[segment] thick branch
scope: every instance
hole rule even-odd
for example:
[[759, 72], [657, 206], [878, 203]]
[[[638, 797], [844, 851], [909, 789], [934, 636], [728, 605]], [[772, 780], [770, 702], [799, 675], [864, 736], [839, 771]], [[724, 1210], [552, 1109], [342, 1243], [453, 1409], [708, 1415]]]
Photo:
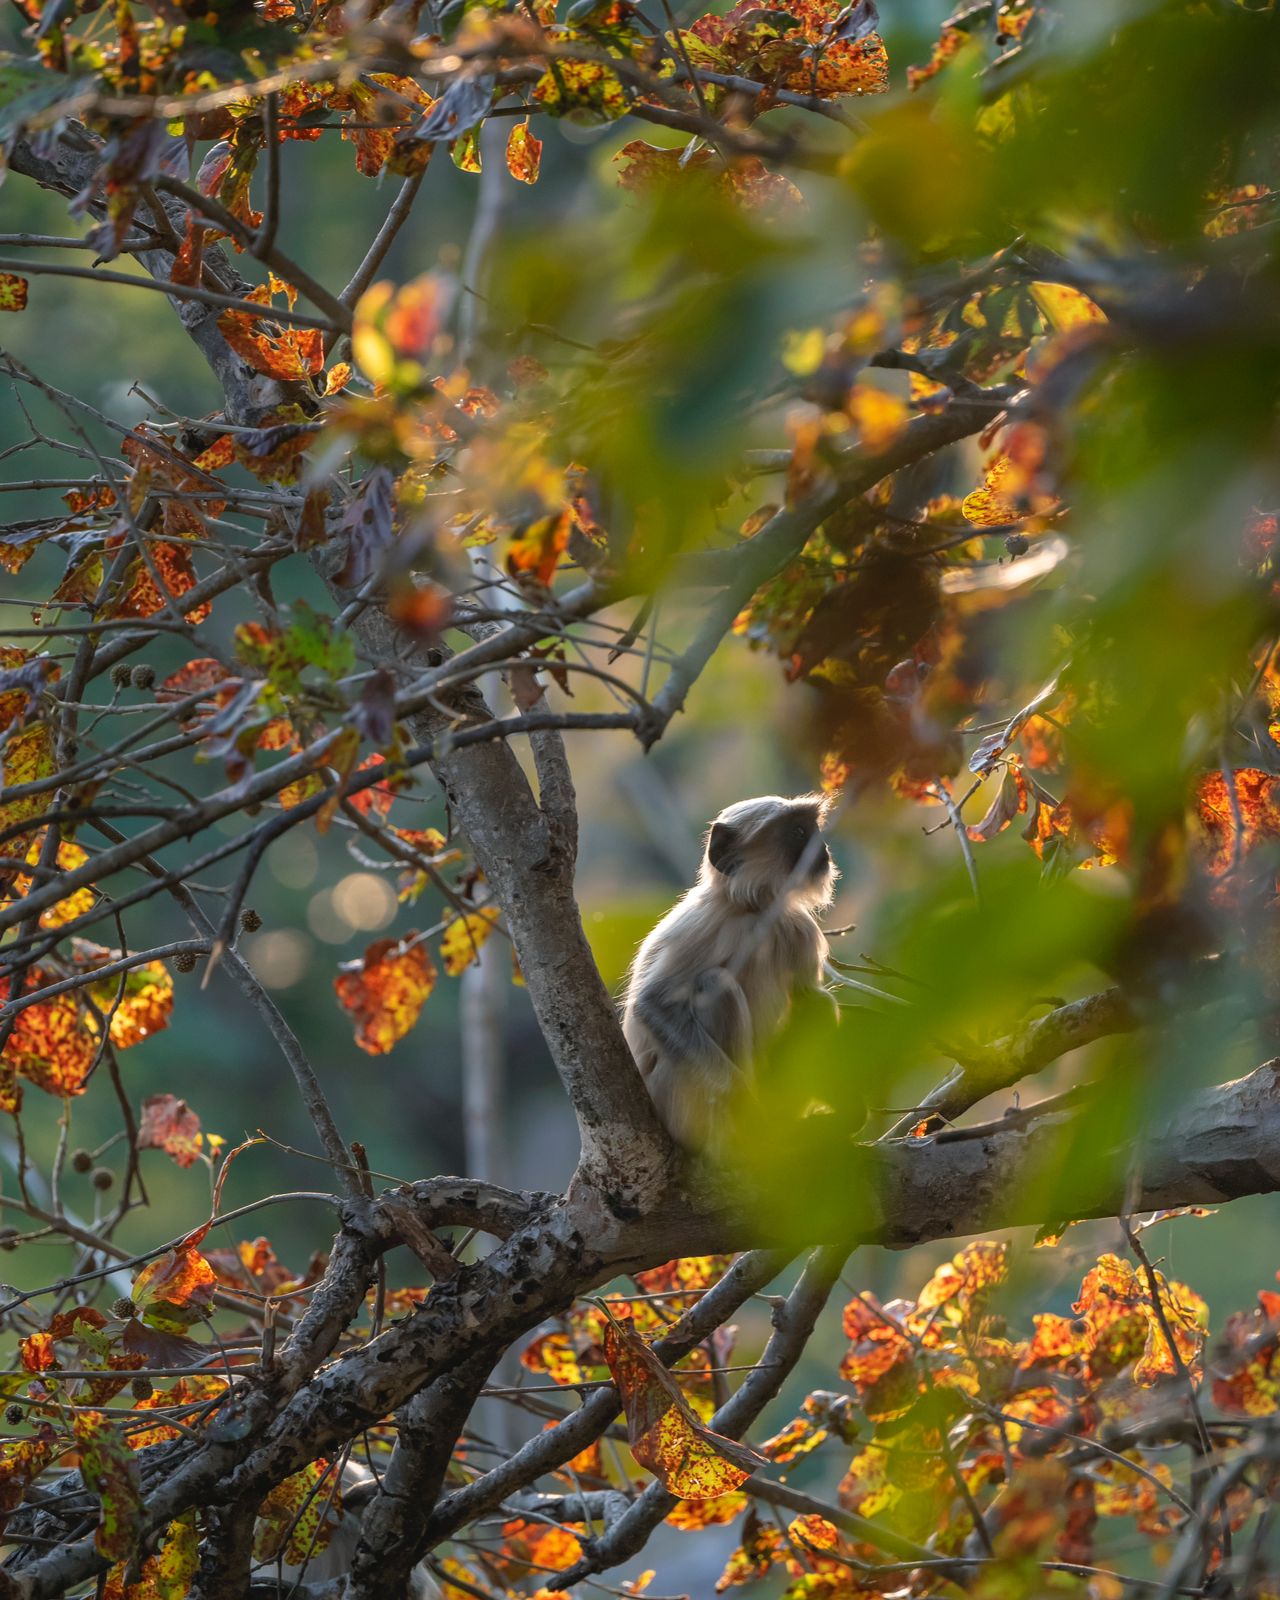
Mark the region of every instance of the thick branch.
[[[979, 1129], [851, 1149], [839, 1191], [843, 1213], [833, 1213], [826, 1165], [816, 1169], [814, 1201], [824, 1208], [823, 1232], [829, 1237], [846, 1225], [850, 1241], [902, 1248], [932, 1240], [978, 1234], [992, 1229], [1225, 1201], [1280, 1190], [1280, 1059], [1274, 1059], [1243, 1078], [1199, 1092], [1161, 1124], [1157, 1113], [1140, 1129], [1106, 1120], [1089, 1104], [1036, 1117], [1025, 1112]], [[740, 1182], [721, 1222], [691, 1232], [698, 1250], [732, 1249], [743, 1238], [759, 1244], [768, 1221], [758, 1211], [747, 1217], [739, 1209]], [[783, 1150], [778, 1158], [789, 1173], [808, 1170]], [[805, 1214], [803, 1187], [792, 1216]]]
[[[492, 895], [504, 912], [538, 1021], [578, 1119], [584, 1169], [600, 1178], [598, 1229], [591, 1237], [605, 1240], [668, 1184], [672, 1149], [656, 1117], [621, 1032], [616, 1007], [602, 981], [583, 930], [574, 892], [572, 854], [564, 848], [564, 823], [555, 829], [539, 807], [515, 754], [504, 741], [494, 740], [463, 747], [456, 743], [459, 724], [492, 720], [479, 692], [470, 684], [447, 691], [447, 712], [438, 688], [406, 719], [415, 738], [433, 746], [432, 768], [468, 838]], [[392, 668], [403, 665], [405, 640], [382, 607], [368, 607], [352, 619], [351, 628], [368, 660]], [[314, 553], [315, 562], [334, 588], [345, 555], [338, 540]], [[542, 771], [551, 779], [550, 810], [567, 799], [564, 774], [554, 766], [554, 751], [541, 747]], [[461, 657], [424, 677], [445, 676]]]
[[1067, 1003], [1030, 1022], [1015, 1033], [965, 1057], [964, 1062], [920, 1101], [919, 1105], [895, 1124], [884, 1137], [891, 1138], [907, 1134], [923, 1117], [938, 1122], [950, 1121], [989, 1095], [1014, 1084], [1074, 1050], [1099, 1039], [1136, 1028], [1140, 1023], [1124, 993], [1116, 987]]
[[399, 1600], [409, 1592], [409, 1576], [416, 1562], [425, 1527], [437, 1500], [457, 1439], [496, 1358], [496, 1350], [484, 1351], [439, 1378], [408, 1402], [397, 1418], [397, 1441], [375, 1497], [365, 1514], [360, 1539], [353, 1555], [348, 1592], [352, 1600]]
[[[423, 1549], [428, 1549], [476, 1519], [497, 1509], [509, 1495], [535, 1482], [544, 1474], [556, 1470], [599, 1438], [620, 1413], [621, 1404], [616, 1388], [612, 1385], [592, 1392], [574, 1414], [536, 1435], [499, 1466], [441, 1500], [424, 1530]], [[787, 1263], [782, 1252], [756, 1251], [741, 1255], [727, 1274], [653, 1346], [656, 1357], [670, 1366], [707, 1338], [753, 1294], [764, 1287]]]

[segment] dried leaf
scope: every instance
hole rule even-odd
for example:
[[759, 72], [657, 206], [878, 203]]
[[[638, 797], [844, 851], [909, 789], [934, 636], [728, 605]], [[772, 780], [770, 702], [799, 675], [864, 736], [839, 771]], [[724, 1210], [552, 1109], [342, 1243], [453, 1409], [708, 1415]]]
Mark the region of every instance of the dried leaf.
[[199, 1117], [188, 1107], [185, 1101], [166, 1092], [148, 1097], [143, 1101], [137, 1141], [137, 1149], [151, 1148], [164, 1150], [181, 1169], [191, 1166], [202, 1154], [203, 1142]]

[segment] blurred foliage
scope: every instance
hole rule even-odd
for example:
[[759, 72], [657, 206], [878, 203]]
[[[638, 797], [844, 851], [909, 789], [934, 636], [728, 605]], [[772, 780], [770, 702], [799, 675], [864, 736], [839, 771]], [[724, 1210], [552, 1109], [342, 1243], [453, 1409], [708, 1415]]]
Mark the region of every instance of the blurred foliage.
[[[462, 1166], [456, 984], [484, 948], [508, 976], [507, 938], [441, 801], [422, 784], [401, 681], [367, 671], [305, 553], [330, 534], [347, 541], [341, 587], [377, 586], [422, 651], [466, 650], [479, 607], [541, 612], [594, 583], [596, 615], [537, 657], [547, 707], [634, 722], [571, 737], [585, 833], [579, 884], [588, 933], [610, 986], [690, 865], [702, 820], [748, 791], [823, 785], [837, 797], [832, 832], [845, 871], [834, 1010], [804, 1005], [770, 1049], [740, 1158], [771, 1229], [802, 1241], [876, 1213], [845, 1147], [895, 1124], [943, 1071], [1064, 1000], [1120, 983], [1143, 1030], [1056, 1068], [1050, 1087], [1085, 1091], [1073, 1135], [1036, 1177], [1047, 1222], [1062, 1223], [1056, 1194], [1190, 1092], [1269, 1056], [1280, 1020], [1280, 702], [1278, 560], [1280, 37], [1274, 6], [1218, 0], [1021, 0], [941, 8], [806, 4], [667, 19], [630, 5], [556, 6], [23, 5], [0, 74], [0, 140], [20, 168], [81, 120], [101, 142], [99, 168], [73, 213], [99, 259], [128, 274], [160, 179], [177, 181], [171, 286], [233, 289], [216, 326], [258, 378], [256, 410], [230, 419], [164, 295], [46, 275], [68, 252], [0, 253], [5, 375], [20, 399], [0, 422], [13, 515], [0, 534], [8, 611], [0, 702], [5, 788], [54, 779], [64, 758], [55, 708], [92, 626], [153, 625], [135, 665], [88, 682], [93, 771], [73, 797], [117, 835], [48, 818], [29, 792], [1, 799], [7, 962], [5, 1060], [6, 1279], [34, 1291], [101, 1246], [51, 1249], [60, 1220], [111, 1235], [102, 1273], [70, 1309], [15, 1308], [6, 1489], [78, 1459], [105, 1507], [98, 1547], [120, 1562], [141, 1525], [133, 1460], [102, 1412], [138, 1371], [180, 1366], [207, 1330], [243, 1335], [264, 1292], [299, 1310], [329, 1233], [306, 1211], [205, 1235], [209, 1204], [322, 1185], [313, 1160], [244, 1135], [311, 1142], [273, 1048], [210, 954], [169, 904], [147, 898], [119, 922], [90, 857], [185, 799], [242, 786], [221, 814], [158, 848], [276, 998], [374, 1169], [396, 1178]], [[1223, 1490], [1190, 1554], [1183, 1519], [1211, 1448], [1253, 1450], [1244, 1421], [1276, 1413], [1275, 1294], [1223, 1321], [1274, 1273], [1274, 1204], [1254, 1199], [1180, 1229], [1178, 1282], [1145, 1259], [1141, 1236], [1083, 1224], [1034, 1258], [999, 1241], [861, 1264], [838, 1381], [828, 1334], [800, 1369], [795, 1421], [762, 1447], [771, 1461], [839, 1479], [839, 1505], [964, 1566], [917, 1569], [914, 1587], [1014, 1598], [1083, 1583], [1045, 1564], [1165, 1570], [1198, 1593], [1240, 1540], [1266, 1555], [1275, 1470], [1265, 1450]], [[523, 1351], [524, 1366], [557, 1385], [619, 1379], [636, 1458], [580, 1460], [561, 1486], [626, 1486], [639, 1467], [716, 1492], [681, 1505], [677, 1536], [739, 1519], [724, 1581], [800, 1596], [864, 1593], [872, 1548], [818, 1515], [770, 1523], [736, 1488], [749, 1467], [707, 1434], [729, 1341], [665, 1379], [647, 1349], [664, 1321], [624, 1283], [605, 1311], [585, 1301]], [[512, 1182], [561, 1183], [573, 1154], [546, 1050], [512, 986]], [[458, 1593], [531, 1593], [583, 1555], [576, 1535], [523, 1522], [449, 1558]], [[692, 595], [744, 583], [736, 620], [651, 758], [636, 753], [661, 678], [705, 623]], [[322, 1545], [331, 1463], [321, 1459], [274, 1490], [259, 1519], [259, 1560]], [[426, 193], [342, 326], [325, 300], [351, 281], [401, 181]], [[832, 1118], [820, 1197], [779, 1164], [780, 1129], [815, 1106]], [[185, 1593], [195, 1548], [192, 1522], [175, 1523], [128, 1592]], [[10, 175], [4, 199], [13, 233], [65, 233], [64, 204]], [[198, 582], [287, 533], [279, 555], [198, 607], [181, 604]], [[216, 1399], [222, 1380], [197, 1375], [136, 1399], [137, 1412]], [[178, 740], [138, 766], [115, 743], [153, 714]], [[264, 842], [249, 901], [208, 850]], [[685, 1262], [639, 1294], [695, 1294], [725, 1263]], [[385, 1309], [402, 1316], [424, 1297], [416, 1265], [396, 1263]], [[54, 873], [82, 875], [29, 919], [22, 906]], [[203, 275], [220, 240], [246, 284]], [[463, 259], [487, 205], [497, 235]], [[165, 950], [113, 979], [102, 965]], [[1240, 1592], [1270, 1594], [1264, 1561]]]

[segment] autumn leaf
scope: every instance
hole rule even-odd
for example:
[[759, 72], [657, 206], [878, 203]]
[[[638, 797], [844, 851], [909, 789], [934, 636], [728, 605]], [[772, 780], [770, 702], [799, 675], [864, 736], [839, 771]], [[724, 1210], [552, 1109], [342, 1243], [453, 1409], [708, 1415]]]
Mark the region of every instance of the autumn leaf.
[[1033, 282], [1028, 287], [1031, 296], [1052, 328], [1060, 331], [1107, 320], [1104, 312], [1086, 293], [1070, 285], [1047, 282]]
[[[83, 1093], [98, 1053], [100, 1038], [96, 1019], [84, 1011], [74, 991], [69, 991], [32, 1003], [15, 1014], [13, 1029], [3, 1050], [3, 1061], [21, 1076], [51, 1095], [77, 1095]], [[27, 974], [26, 994], [55, 982], [57, 976], [40, 967]], [[0, 1001], [9, 999], [11, 979], [0, 976]]]
[[28, 281], [25, 277], [5, 271], [0, 271], [0, 311], [13, 312], [20, 312], [26, 309], [28, 301]]
[[930, 1319], [936, 1327], [938, 1311], [942, 1311], [946, 1319], [956, 1325], [964, 1325], [976, 1305], [992, 1289], [1003, 1283], [1008, 1275], [1009, 1246], [1003, 1241], [978, 1240], [967, 1245], [948, 1262], [938, 1268], [920, 1292], [916, 1308], [918, 1312], [930, 1314]]
[[[118, 1564], [108, 1573], [101, 1600], [182, 1600], [190, 1593], [199, 1564], [199, 1538], [194, 1510], [169, 1523], [156, 1552], [148, 1555], [136, 1573], [130, 1573], [127, 1563]], [[134, 1448], [139, 1448], [137, 1434], [130, 1438]]]
[[56, 1436], [50, 1426], [45, 1422], [32, 1437], [6, 1440], [0, 1447], [0, 1516], [5, 1516], [17, 1509], [25, 1497], [27, 1489], [38, 1478], [55, 1454]]
[[[585, 126], [616, 120], [627, 111], [627, 99], [623, 84], [615, 72], [597, 61], [557, 58], [549, 63], [543, 75], [534, 86], [533, 97], [552, 117], [566, 117]], [[572, 30], [567, 30], [567, 38], [573, 38]]]
[[501, 915], [500, 909], [493, 906], [486, 906], [452, 917], [446, 927], [441, 942], [440, 951], [447, 975], [453, 977], [459, 976], [465, 969], [478, 959], [479, 950], [491, 934]]
[[1009, 430], [1004, 439], [1004, 451], [993, 458], [987, 468], [983, 485], [965, 497], [960, 508], [967, 521], [979, 527], [997, 527], [1028, 517], [1043, 517], [1055, 509], [1058, 498], [1049, 491], [1045, 476], [1048, 442], [1046, 431], [1036, 424], [1022, 423]]
[[359, 961], [344, 964], [333, 984], [340, 1004], [357, 1022], [355, 1041], [361, 1049], [372, 1055], [385, 1054], [411, 1030], [436, 981], [437, 971], [423, 943], [411, 933], [403, 940], [388, 938], [373, 942]]
[[[148, 545], [149, 564], [139, 556], [126, 570], [120, 594], [105, 611], [107, 616], [149, 618], [164, 610], [173, 602], [180, 601], [196, 587], [198, 577], [186, 543], [175, 541], [156, 541]], [[178, 607], [186, 622], [194, 626], [206, 620], [211, 613], [211, 602], [204, 601], [188, 608]]]
[[376, 282], [358, 300], [353, 313], [352, 352], [361, 370], [372, 383], [403, 392], [412, 390], [426, 383], [428, 375], [426, 364], [445, 325], [451, 298], [449, 287], [440, 274], [426, 273], [398, 288], [390, 282]]
[[[169, 1026], [173, 1007], [173, 978], [165, 962], [153, 961], [130, 969], [122, 975], [105, 979], [91, 987], [90, 992], [99, 1009], [109, 1018], [110, 1038], [117, 1049], [129, 1049]], [[93, 959], [115, 959], [119, 952], [104, 950]]]
[[678, 1310], [690, 1304], [721, 1279], [733, 1263], [734, 1257], [728, 1253], [675, 1259], [659, 1266], [635, 1273], [635, 1281], [642, 1291], [648, 1294], [664, 1293], [669, 1297], [666, 1301], [667, 1310]]
[[538, 180], [543, 143], [533, 133], [527, 117], [523, 122], [514, 124], [509, 133], [506, 149], [507, 167], [512, 177], [526, 184], [534, 184]]
[[909, 407], [901, 398], [869, 384], [860, 383], [855, 385], [846, 398], [844, 408], [858, 434], [862, 448], [872, 454], [880, 454], [896, 441], [907, 425], [910, 415]]
[[123, 1561], [130, 1555], [142, 1530], [144, 1515], [137, 1458], [118, 1429], [100, 1412], [77, 1412], [71, 1421], [80, 1453], [80, 1468], [87, 1485], [101, 1502], [95, 1542], [98, 1552], [110, 1562]]
[[788, 1527], [788, 1532], [791, 1538], [807, 1547], [825, 1551], [836, 1549], [839, 1543], [839, 1533], [835, 1526], [822, 1516], [815, 1514], [805, 1514], [792, 1519]]
[[203, 1141], [199, 1117], [188, 1107], [185, 1101], [166, 1092], [148, 1097], [143, 1102], [137, 1140], [137, 1149], [151, 1148], [163, 1150], [173, 1158], [177, 1166], [184, 1168], [191, 1166], [202, 1153]]
[[0, 832], [5, 832], [30, 817], [38, 815], [46, 809], [47, 799], [42, 793], [4, 799], [4, 793], [18, 786], [34, 783], [51, 776], [55, 768], [54, 739], [46, 723], [37, 722], [10, 735], [4, 746], [2, 764], [3, 782], [0, 786]]
[[887, 54], [879, 34], [871, 30], [860, 38], [840, 39], [840, 19], [850, 10], [839, 0], [789, 0], [785, 8], [772, 13], [760, 7], [756, 0], [739, 0], [724, 16], [706, 15], [693, 22], [684, 40], [695, 65], [742, 72], [746, 75], [793, 92], [825, 98], [885, 92], [889, 87]]
[[676, 184], [688, 185], [696, 177], [709, 184], [714, 195], [729, 197], [749, 211], [768, 212], [775, 220], [803, 209], [804, 201], [801, 191], [784, 175], [770, 171], [758, 157], [740, 157], [726, 166], [714, 152], [705, 148], [689, 151], [656, 146], [641, 140], [632, 140], [613, 157], [619, 165], [618, 185], [634, 192], [652, 191]]
[[1231, 789], [1224, 773], [1218, 769], [1201, 777], [1196, 793], [1196, 814], [1207, 849], [1206, 867], [1212, 877], [1222, 877], [1233, 871], [1262, 841], [1280, 837], [1280, 778], [1257, 768], [1242, 768], [1231, 771]]
[[1153, 1276], [1167, 1328], [1173, 1339], [1173, 1350], [1157, 1315], [1145, 1277], [1141, 1277], [1129, 1263], [1110, 1253], [1102, 1255], [1084, 1279], [1073, 1309], [1085, 1322], [1094, 1345], [1090, 1365], [1099, 1372], [1116, 1371], [1134, 1361], [1133, 1380], [1146, 1387], [1178, 1370], [1178, 1360], [1189, 1370], [1198, 1365], [1208, 1326], [1208, 1310], [1203, 1300], [1186, 1286], [1166, 1279], [1158, 1270]]
[[341, 1493], [336, 1487], [332, 1463], [324, 1458], [318, 1458], [274, 1487], [259, 1507], [254, 1535], [253, 1553], [256, 1560], [270, 1563], [280, 1558], [290, 1565], [300, 1566], [312, 1556], [323, 1553], [343, 1516]]
[[544, 587], [551, 585], [562, 553], [567, 549], [572, 528], [572, 518], [569, 511], [548, 514], [531, 523], [508, 544], [505, 558], [508, 571], [514, 576], [528, 576]]
[[179, 1332], [204, 1318], [212, 1301], [217, 1279], [209, 1263], [192, 1242], [188, 1239], [168, 1250], [142, 1268], [133, 1284], [130, 1296], [140, 1312], [151, 1325], [167, 1331]]
[[454, 598], [444, 586], [426, 578], [417, 578], [402, 583], [393, 588], [388, 604], [388, 613], [395, 622], [422, 641], [434, 638], [448, 625]]
[[734, 1520], [744, 1511], [749, 1503], [747, 1496], [738, 1489], [712, 1498], [680, 1501], [667, 1516], [666, 1520], [668, 1524], [683, 1531], [698, 1531], [709, 1526], [725, 1524]]
[[296, 301], [297, 290], [271, 274], [268, 284], [255, 287], [243, 297], [265, 309], [260, 314], [230, 309], [219, 314], [217, 326], [227, 342], [254, 370], [283, 381], [303, 381], [318, 373], [324, 365], [323, 335], [319, 329], [280, 324], [273, 321], [270, 312], [275, 294], [282, 292], [291, 311]]
[[455, 166], [461, 171], [478, 174], [482, 169], [482, 159], [478, 128], [472, 127], [450, 143], [450, 155]]
[[[59, 927], [92, 910], [97, 898], [92, 887], [85, 885], [40, 914], [39, 925], [43, 928]], [[60, 871], [71, 872], [84, 865], [89, 858], [87, 851], [73, 841], [64, 839], [59, 842], [55, 862]], [[26, 874], [19, 874], [13, 879], [11, 895], [4, 898], [22, 899], [31, 889], [35, 878]], [[26, 855], [27, 863], [34, 866], [39, 864], [44, 844], [44, 831], [32, 841]]]
[[749, 1509], [743, 1525], [740, 1545], [732, 1552], [715, 1587], [717, 1595], [739, 1585], [752, 1583], [768, 1574], [774, 1565], [782, 1560], [786, 1553], [786, 1541], [782, 1529], [770, 1522], [762, 1522], [754, 1506]]
[[631, 1447], [637, 1461], [654, 1474], [669, 1492], [685, 1500], [706, 1500], [729, 1493], [766, 1462], [756, 1452], [705, 1427], [695, 1416], [671, 1375], [629, 1326], [612, 1319], [605, 1328], [604, 1353], [624, 1408]]
[[797, 1416], [778, 1433], [762, 1443], [761, 1451], [769, 1460], [781, 1465], [786, 1465], [810, 1453], [821, 1445], [831, 1434], [826, 1427], [817, 1426], [808, 1416]]
[[1280, 1293], [1264, 1290], [1259, 1292], [1257, 1309], [1249, 1312], [1237, 1312], [1228, 1318], [1213, 1356], [1213, 1401], [1216, 1406], [1232, 1415], [1271, 1416], [1280, 1408]]
[[580, 1538], [568, 1526], [554, 1526], [517, 1519], [503, 1525], [503, 1551], [506, 1557], [526, 1569], [560, 1572], [566, 1570], [579, 1560], [583, 1553]]

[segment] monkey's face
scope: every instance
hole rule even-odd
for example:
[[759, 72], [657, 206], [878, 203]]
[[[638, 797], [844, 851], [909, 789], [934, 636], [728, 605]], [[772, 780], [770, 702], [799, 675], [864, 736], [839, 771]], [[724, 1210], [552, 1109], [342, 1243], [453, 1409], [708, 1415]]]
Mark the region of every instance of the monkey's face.
[[792, 799], [770, 796], [736, 803], [723, 811], [713, 824], [708, 837], [703, 876], [743, 906], [759, 908], [781, 896], [814, 908], [829, 904], [837, 874], [820, 829], [827, 805], [825, 797], [809, 795]]

